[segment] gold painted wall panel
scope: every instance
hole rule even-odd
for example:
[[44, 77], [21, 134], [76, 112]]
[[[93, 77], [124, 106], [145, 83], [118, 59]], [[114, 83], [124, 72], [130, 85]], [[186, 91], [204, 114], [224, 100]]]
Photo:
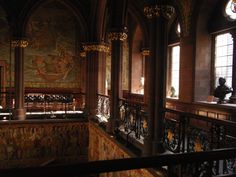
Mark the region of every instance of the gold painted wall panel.
[[38, 121], [34, 122], [33, 121], [29, 123], [12, 123], [0, 124], [0, 168], [6, 168], [21, 167], [39, 165], [48, 161], [55, 159], [58, 161], [65, 161], [64, 162], [87, 160], [88, 134], [88, 123], [84, 122], [69, 121], [59, 122], [54, 121], [48, 122], [47, 121], [41, 122]]
[[[89, 157], [89, 161], [106, 160], [117, 159], [128, 158], [133, 156], [130, 154], [120, 146], [102, 130], [91, 122], [90, 124], [89, 122], [89, 147], [88, 151]], [[157, 175], [158, 174], [154, 175], [152, 173], [145, 169], [136, 169], [138, 170], [133, 170], [117, 172], [105, 173], [100, 174], [101, 177], [148, 177], [159, 176]]]

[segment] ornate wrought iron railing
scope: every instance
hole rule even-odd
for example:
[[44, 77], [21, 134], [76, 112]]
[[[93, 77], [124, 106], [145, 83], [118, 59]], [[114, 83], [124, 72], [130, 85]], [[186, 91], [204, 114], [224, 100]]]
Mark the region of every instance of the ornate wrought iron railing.
[[[182, 152], [192, 152], [207, 151], [215, 149], [232, 147], [236, 147], [236, 135], [235, 131], [236, 127], [236, 122], [229, 121], [210, 118], [189, 113], [166, 109], [165, 116], [165, 124], [164, 143], [166, 148], [171, 151], [175, 153]], [[229, 173], [236, 173], [236, 159], [229, 159], [222, 161], [215, 161], [211, 164], [207, 163], [201, 163], [199, 167], [200, 171], [204, 171], [210, 164], [215, 175]], [[189, 167], [190, 169], [193, 167]]]
[[100, 120], [99, 121], [103, 122], [103, 121], [107, 122], [107, 121], [110, 117], [110, 101], [109, 96], [105, 95], [98, 94], [97, 112], [97, 116]]
[[138, 102], [131, 101], [123, 99], [120, 99], [120, 105], [119, 110], [120, 110], [119, 129], [122, 131], [128, 134], [128, 135], [132, 133], [133, 133], [135, 138], [138, 139], [142, 139], [147, 135], [148, 131], [148, 127], [147, 120], [148, 116], [146, 111], [146, 105], [142, 103]]
[[[32, 113], [36, 112], [40, 113], [49, 114], [52, 112], [58, 111], [61, 112], [68, 113], [68, 111], [82, 111], [84, 110], [85, 102], [85, 94], [81, 92], [65, 92], [67, 93], [61, 92], [56, 93], [48, 92], [48, 93], [44, 91], [45, 92], [33, 92], [25, 93], [24, 98], [25, 108], [28, 113]], [[3, 115], [5, 113], [11, 116], [12, 116], [12, 111], [15, 107], [15, 93], [12, 91], [7, 91], [5, 92], [0, 92], [0, 111]], [[0, 115], [0, 119], [2, 119], [2, 115]]]

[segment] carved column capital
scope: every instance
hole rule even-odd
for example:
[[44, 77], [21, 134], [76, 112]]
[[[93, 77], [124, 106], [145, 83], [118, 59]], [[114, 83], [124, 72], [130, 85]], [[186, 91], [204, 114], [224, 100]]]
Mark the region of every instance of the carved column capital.
[[108, 34], [108, 38], [112, 41], [114, 40], [125, 41], [127, 39], [128, 35], [124, 32], [111, 32]]
[[16, 39], [11, 41], [11, 45], [14, 49], [15, 47], [26, 48], [28, 45], [28, 41], [24, 39]]
[[102, 43], [86, 43], [88, 44], [83, 44], [82, 46], [83, 50], [80, 53], [80, 57], [86, 57], [86, 54], [90, 52], [101, 52], [108, 53], [109, 55], [110, 51], [110, 48], [108, 44]]
[[162, 16], [166, 18], [166, 19], [170, 19], [174, 13], [175, 11], [174, 7], [169, 5], [150, 5], [152, 6], [148, 6], [144, 7], [144, 15], [149, 19], [150, 19]]
[[110, 48], [107, 44], [99, 43], [87, 43], [89, 44], [85, 44], [82, 46], [83, 50], [83, 51], [88, 52], [95, 52], [93, 51], [108, 53], [110, 52]]
[[150, 56], [150, 50], [148, 49], [142, 49], [141, 52], [142, 55], [145, 56]]

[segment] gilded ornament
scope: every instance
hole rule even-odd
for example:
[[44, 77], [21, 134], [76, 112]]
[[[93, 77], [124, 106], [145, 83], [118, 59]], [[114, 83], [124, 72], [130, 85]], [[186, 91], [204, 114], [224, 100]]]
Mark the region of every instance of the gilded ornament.
[[144, 120], [143, 123], [143, 128], [146, 129], [148, 128], [148, 124], [146, 120]]
[[203, 151], [202, 146], [202, 145], [199, 139], [196, 139], [194, 143], [194, 151], [196, 152]]
[[83, 50], [86, 52], [96, 51], [101, 52], [110, 53], [110, 47], [103, 44], [85, 44], [87, 45], [83, 45]]
[[149, 56], [150, 54], [150, 50], [146, 49], [143, 49], [141, 53], [143, 56]]
[[84, 58], [85, 56], [86, 58], [86, 53], [87, 52], [84, 51], [80, 52], [80, 57]]
[[175, 11], [174, 7], [173, 7], [169, 5], [163, 5], [165, 6], [161, 6], [162, 15], [167, 19], [170, 19], [173, 15]]
[[167, 134], [167, 137], [169, 141], [172, 141], [174, 137], [174, 136], [171, 130], [169, 130]]
[[111, 32], [108, 34], [108, 38], [112, 41], [113, 40], [118, 40], [123, 41], [127, 39], [127, 34], [123, 32]]
[[159, 17], [160, 15], [160, 6], [159, 8], [156, 4], [155, 6], [150, 6], [144, 7], [144, 15], [149, 19], [151, 19], [155, 17]]
[[24, 48], [28, 46], [28, 41], [26, 40], [12, 40], [11, 42], [11, 46], [15, 48], [15, 47], [19, 47]]
[[153, 18], [162, 16], [166, 18], [166, 19], [170, 19], [174, 13], [175, 11], [174, 7], [173, 7], [169, 5], [156, 5], [152, 6], [148, 6], [144, 7], [144, 14], [148, 19], [152, 19]]

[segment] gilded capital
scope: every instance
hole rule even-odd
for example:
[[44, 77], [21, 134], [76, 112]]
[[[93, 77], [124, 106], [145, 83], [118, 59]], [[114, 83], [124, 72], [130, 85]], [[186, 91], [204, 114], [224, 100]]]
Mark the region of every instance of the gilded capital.
[[152, 6], [148, 6], [144, 7], [144, 14], [148, 19], [152, 19], [153, 18], [162, 16], [166, 18], [166, 19], [170, 19], [174, 13], [175, 11], [174, 7], [173, 7], [169, 5], [154, 5]]
[[142, 55], [145, 56], [149, 56], [150, 54], [150, 50], [148, 49], [143, 49], [141, 52]]
[[110, 53], [110, 47], [104, 44], [86, 44], [81, 47], [83, 47], [83, 51], [86, 52], [90, 52], [94, 51], [101, 52]]
[[111, 41], [116, 40], [118, 40], [123, 41], [127, 39], [127, 34], [123, 32], [110, 32], [108, 35], [108, 37]]
[[15, 48], [15, 47], [19, 47], [24, 48], [28, 46], [28, 41], [26, 40], [12, 40], [11, 42], [11, 46]]
[[161, 13], [160, 7], [156, 5], [152, 6], [148, 6], [144, 7], [144, 15], [149, 19], [151, 19], [155, 17], [159, 17], [160, 15], [160, 11]]
[[81, 52], [80, 53], [80, 57], [85, 58], [86, 57], [86, 53], [87, 52], [83, 51]]

